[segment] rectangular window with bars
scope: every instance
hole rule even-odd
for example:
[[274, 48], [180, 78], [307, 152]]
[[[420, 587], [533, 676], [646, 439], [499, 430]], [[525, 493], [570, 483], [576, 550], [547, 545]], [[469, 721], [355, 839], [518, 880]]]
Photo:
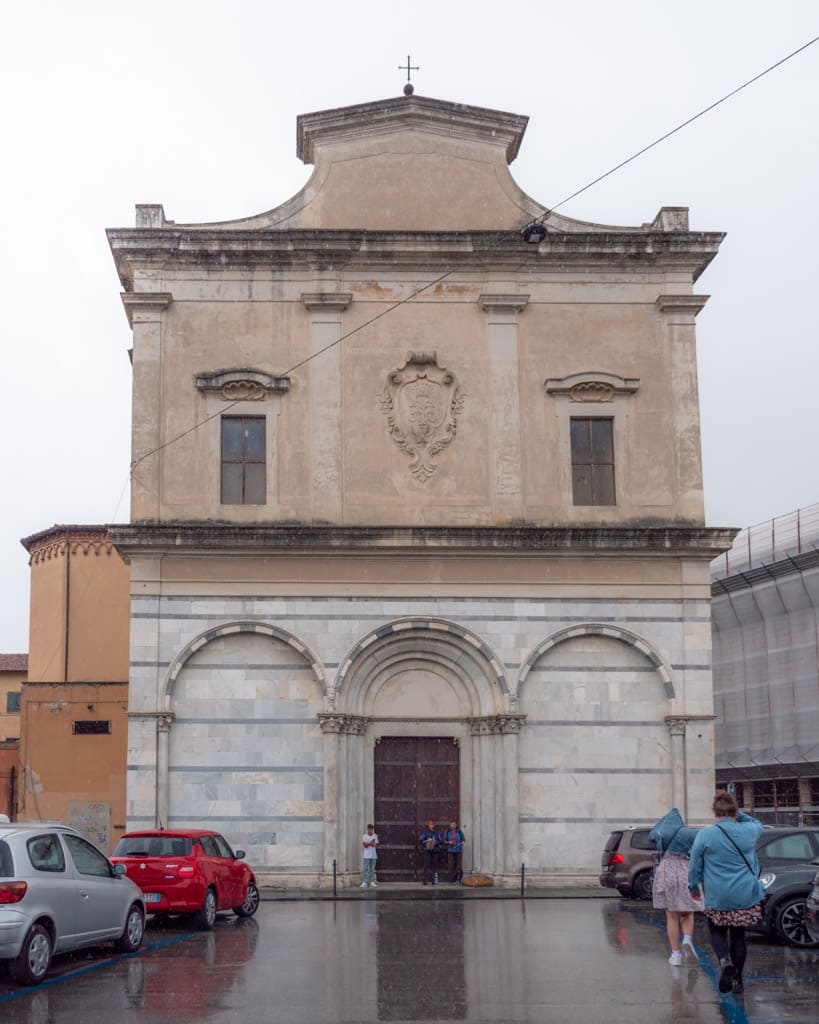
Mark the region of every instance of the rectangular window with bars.
[[573, 501], [574, 505], [615, 505], [613, 422], [612, 418], [571, 418], [570, 430], [572, 473]]
[[221, 422], [221, 504], [266, 504], [266, 420], [264, 416], [223, 416]]

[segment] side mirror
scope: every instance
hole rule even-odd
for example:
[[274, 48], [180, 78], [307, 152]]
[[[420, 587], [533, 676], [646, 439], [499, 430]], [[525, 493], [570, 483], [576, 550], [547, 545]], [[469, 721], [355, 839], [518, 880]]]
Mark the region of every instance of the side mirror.
[[126, 873], [126, 869], [124, 865], [120, 863], [116, 863], [118, 864], [113, 865], [114, 874], [117, 876], [124, 876]]
[[234, 853], [235, 859], [240, 860], [245, 858], [246, 854], [244, 850], [236, 850]]

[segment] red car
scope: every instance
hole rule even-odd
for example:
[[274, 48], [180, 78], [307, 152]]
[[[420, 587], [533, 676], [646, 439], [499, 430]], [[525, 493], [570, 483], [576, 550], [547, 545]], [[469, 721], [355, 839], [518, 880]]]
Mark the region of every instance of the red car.
[[252, 917], [258, 908], [259, 894], [253, 872], [243, 859], [245, 855], [243, 850], [233, 851], [224, 838], [216, 832], [201, 830], [147, 830], [125, 834], [118, 842], [110, 860], [115, 864], [123, 864], [128, 877], [142, 889], [146, 913], [154, 915], [165, 914], [194, 914], [197, 928], [212, 929], [217, 911], [231, 909], [238, 917]]

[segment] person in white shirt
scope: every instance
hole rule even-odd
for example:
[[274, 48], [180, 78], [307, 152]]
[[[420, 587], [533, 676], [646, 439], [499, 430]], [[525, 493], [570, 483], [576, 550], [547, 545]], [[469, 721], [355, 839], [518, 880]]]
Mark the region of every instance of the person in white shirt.
[[362, 837], [363, 855], [362, 878], [361, 887], [377, 887], [375, 870], [377, 857], [378, 836], [374, 831], [374, 824], [367, 824], [366, 831]]

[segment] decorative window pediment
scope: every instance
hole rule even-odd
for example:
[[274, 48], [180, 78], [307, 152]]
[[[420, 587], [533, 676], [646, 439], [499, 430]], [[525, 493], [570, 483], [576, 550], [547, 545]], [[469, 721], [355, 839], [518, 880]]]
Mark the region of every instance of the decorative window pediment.
[[610, 402], [617, 396], [634, 394], [639, 386], [639, 378], [626, 378], [610, 373], [594, 371], [574, 374], [563, 378], [546, 379], [545, 388], [547, 394], [567, 397], [574, 402]]
[[206, 392], [220, 392], [223, 401], [262, 401], [271, 392], [285, 392], [289, 390], [290, 381], [289, 377], [277, 377], [265, 372], [250, 368], [239, 368], [237, 369], [226, 369], [194, 375], [194, 383], [198, 390]]

